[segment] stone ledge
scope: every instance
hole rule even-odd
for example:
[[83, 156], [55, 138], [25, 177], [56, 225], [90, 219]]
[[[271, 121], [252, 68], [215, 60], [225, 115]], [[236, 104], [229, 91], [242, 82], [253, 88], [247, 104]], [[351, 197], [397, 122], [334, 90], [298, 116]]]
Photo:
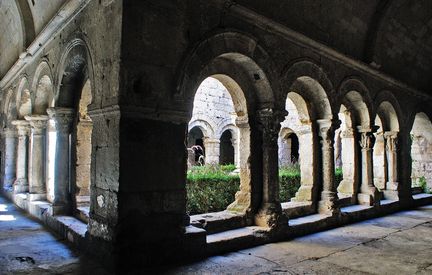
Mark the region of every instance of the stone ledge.
[[197, 215], [193, 215], [190, 217], [191, 221], [191, 225], [196, 226], [194, 227], [202, 228], [206, 230], [208, 234], [211, 234], [239, 228], [247, 226], [246, 216], [243, 214], [234, 213], [226, 210], [219, 212], [208, 213]]
[[36, 219], [62, 237], [68, 240], [71, 244], [79, 249], [84, 251], [87, 246], [87, 241], [85, 236], [87, 231], [87, 224], [86, 224], [74, 217], [70, 216], [54, 216], [50, 215], [52, 206], [50, 202], [46, 201], [29, 201], [27, 195], [28, 194], [13, 194], [10, 192], [4, 192], [5, 197], [6, 197], [22, 210], [29, 214]]
[[315, 214], [316, 213], [316, 209], [311, 202], [292, 202], [294, 201], [290, 202], [281, 203], [282, 210], [285, 216], [286, 216], [291, 219], [307, 215]]

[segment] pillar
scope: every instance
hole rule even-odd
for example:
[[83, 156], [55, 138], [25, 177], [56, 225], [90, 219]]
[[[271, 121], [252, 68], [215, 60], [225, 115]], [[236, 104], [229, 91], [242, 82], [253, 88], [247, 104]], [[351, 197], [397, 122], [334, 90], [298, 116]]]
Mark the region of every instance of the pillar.
[[357, 128], [360, 135], [361, 159], [361, 181], [360, 192], [358, 195], [358, 201], [360, 204], [371, 205], [378, 205], [380, 200], [380, 195], [377, 188], [374, 186], [373, 179], [373, 148], [375, 140], [374, 132], [379, 128], [375, 126], [371, 128], [359, 126]]
[[356, 158], [357, 154], [356, 149], [355, 136], [354, 129], [348, 128], [341, 132], [341, 136], [342, 152], [341, 156], [342, 160], [342, 165], [343, 179], [337, 188], [338, 192], [342, 194], [347, 196], [351, 196], [356, 195], [357, 191], [356, 176], [356, 169], [357, 165]]
[[374, 184], [377, 188], [382, 190], [385, 189], [386, 184], [387, 180], [387, 163], [385, 139], [384, 132], [381, 131], [375, 134], [375, 141], [373, 149], [373, 175], [374, 179], [373, 180]]
[[54, 158], [55, 169], [54, 176], [54, 198], [52, 206], [53, 215], [64, 214], [69, 214], [72, 210], [72, 203], [70, 183], [70, 137], [75, 110], [74, 109], [57, 107], [55, 108], [48, 108], [47, 111], [50, 119], [54, 122], [56, 133], [56, 144]]
[[77, 198], [77, 202], [88, 202], [88, 198], [90, 194], [90, 174], [91, 158], [92, 146], [91, 141], [92, 129], [93, 125], [91, 120], [87, 119], [81, 119], [77, 126], [76, 140], [76, 144], [74, 144], [76, 148], [76, 155], [75, 180], [77, 189], [75, 193]]
[[238, 164], [236, 164], [237, 169], [235, 171], [239, 173], [240, 179], [240, 184], [239, 191], [235, 195], [235, 201], [228, 206], [227, 210], [239, 213], [252, 213], [251, 210], [255, 205], [254, 202], [257, 201], [253, 198], [260, 196], [257, 194], [253, 194], [255, 188], [253, 188], [252, 183], [250, 163], [251, 133], [248, 117], [246, 116], [237, 117], [235, 123], [238, 128], [238, 139], [236, 148], [235, 157]]
[[29, 160], [29, 201], [42, 200], [46, 200], [45, 169], [45, 158], [46, 152], [45, 148], [46, 128], [48, 117], [44, 115], [35, 115], [33, 116], [25, 116], [25, 119], [30, 122], [31, 130], [31, 146]]
[[239, 138], [237, 137], [238, 133], [236, 135], [232, 137], [231, 141], [232, 145], [234, 148], [234, 162], [236, 169], [239, 169], [240, 167], [240, 147]]
[[334, 141], [335, 130], [339, 127], [341, 121], [337, 120], [325, 119], [321, 119], [317, 121], [319, 133], [321, 140], [321, 162], [322, 182], [322, 186], [321, 199], [318, 205], [318, 211], [319, 213], [335, 215], [340, 211], [337, 204], [338, 199], [335, 181]]
[[16, 126], [18, 136], [18, 140], [16, 158], [16, 179], [14, 183], [14, 193], [25, 193], [29, 191], [28, 174], [28, 152], [30, 127], [30, 123], [25, 120], [16, 120], [11, 123]]
[[398, 132], [394, 131], [389, 131], [384, 133], [384, 135], [386, 146], [387, 171], [387, 178], [386, 187], [384, 193], [385, 197], [391, 199], [398, 199], [398, 191], [399, 187], [398, 180], [398, 170], [397, 161], [398, 163], [397, 154], [398, 150], [397, 148], [398, 136]]
[[3, 132], [4, 142], [4, 147], [5, 145], [4, 152], [5, 152], [4, 159], [4, 166], [3, 185], [4, 190], [11, 190], [14, 182], [15, 181], [16, 171], [16, 130], [10, 128], [6, 128]]
[[281, 127], [280, 122], [284, 120], [287, 112], [280, 112], [269, 109], [263, 109], [258, 111], [257, 116], [258, 122], [258, 126], [262, 136], [262, 165], [263, 169], [262, 174], [262, 202], [261, 207], [255, 217], [255, 225], [274, 228], [287, 223], [287, 219], [282, 214], [281, 205], [279, 199], [279, 176], [278, 153], [278, 143], [277, 145], [280, 127]]
[[301, 127], [300, 126], [296, 132], [299, 139], [299, 153], [300, 157], [299, 161], [300, 163], [301, 183], [300, 187], [296, 193], [295, 197], [290, 200], [292, 201], [303, 202], [307, 201], [312, 202], [313, 200], [313, 192], [315, 180], [315, 157], [313, 137], [312, 128], [312, 123], [303, 123]]
[[205, 164], [219, 164], [220, 148], [220, 140], [206, 137], [203, 142], [204, 142], [205, 152]]

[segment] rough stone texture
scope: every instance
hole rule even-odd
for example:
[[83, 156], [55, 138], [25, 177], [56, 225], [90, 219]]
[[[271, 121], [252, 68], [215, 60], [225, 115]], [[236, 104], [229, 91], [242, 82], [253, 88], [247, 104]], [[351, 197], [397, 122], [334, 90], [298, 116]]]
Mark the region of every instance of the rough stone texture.
[[[10, 26], [0, 42], [0, 52], [12, 52], [4, 64], [13, 65], [0, 81], [1, 96], [2, 156], [2, 186], [8, 190], [16, 177], [16, 135], [11, 122], [26, 116], [45, 115], [47, 107], [69, 108], [76, 123], [81, 116], [79, 106], [87, 105], [87, 113], [93, 124], [91, 138], [90, 171], [87, 159], [78, 159], [87, 169], [69, 183], [68, 153], [77, 149], [67, 133], [63, 132], [61, 148], [51, 152], [62, 160], [50, 165], [64, 166], [56, 178], [48, 176], [54, 190], [61, 188], [61, 192], [48, 197], [53, 202], [61, 195], [68, 207], [74, 208], [72, 197], [80, 179], [90, 180], [90, 207], [85, 242], [91, 252], [111, 267], [123, 271], [143, 265], [159, 264], [167, 259], [171, 262], [204, 255], [219, 248], [234, 249], [277, 240], [297, 234], [316, 231], [430, 202], [430, 197], [424, 194], [413, 196], [411, 192], [411, 132], [417, 113], [423, 113], [425, 122], [432, 116], [431, 97], [427, 92], [430, 79], [430, 30], [431, 9], [428, 1], [337, 1], [318, 4], [314, 1], [277, 1], [173, 0], [157, 1], [67, 0], [50, 21], [46, 21], [62, 1], [43, 6], [48, 0], [36, 1], [30, 13], [37, 28], [45, 24], [43, 31], [22, 45], [31, 45], [18, 57], [20, 46], [10, 42], [24, 41], [17, 30], [19, 23], [3, 22], [17, 18], [16, 9], [11, 7], [7, 16], [1, 16], [1, 26]], [[192, 116], [194, 96], [201, 82], [209, 76], [215, 77], [229, 90], [237, 116], [235, 123], [239, 130], [238, 163], [241, 179], [240, 190], [227, 210], [240, 213], [245, 220], [239, 235], [219, 243], [204, 230], [191, 226], [186, 210], [187, 129]], [[315, 215], [287, 221], [278, 198], [278, 143], [280, 124], [290, 107], [286, 107], [287, 96], [293, 101], [301, 123], [298, 131], [303, 182], [295, 200], [307, 203], [307, 209], [292, 212]], [[349, 150], [342, 149], [342, 154], [352, 151], [355, 157], [346, 162], [353, 169], [346, 172], [348, 194], [369, 206], [355, 206], [349, 214], [340, 209], [334, 178], [335, 152], [333, 146], [341, 106], [350, 112], [350, 126], [345, 130], [353, 130]], [[397, 148], [390, 154], [388, 139], [385, 148], [375, 152], [394, 165], [384, 169], [386, 191], [383, 201], [374, 184], [381, 185], [379, 172], [374, 179], [373, 139], [375, 117], [380, 117], [384, 136], [397, 133]], [[14, 195], [6, 191], [16, 204], [40, 217], [56, 230], [64, 230], [50, 212], [55, 212], [51, 202], [28, 200], [26, 194]], [[218, 150], [218, 139], [207, 139], [209, 150], [215, 161]], [[30, 16], [18, 16], [26, 26]], [[44, 164], [40, 158], [27, 165]], [[82, 95], [91, 90], [91, 100]], [[55, 136], [60, 129], [51, 129]], [[37, 140], [31, 136], [30, 144]], [[227, 236], [230, 232], [219, 232]]]
[[75, 250], [70, 248], [67, 244], [67, 240], [47, 231], [43, 226], [33, 220], [27, 215], [22, 213], [14, 206], [2, 197], [0, 197], [0, 274], [80, 274], [109, 274], [104, 268], [93, 261], [83, 257]]
[[375, 219], [295, 239], [290, 241], [264, 245], [254, 248], [242, 250], [220, 256], [215, 256], [199, 262], [166, 270], [167, 274], [182, 274], [211, 273], [222, 274], [226, 273], [247, 274], [279, 273], [296, 274], [387, 274], [395, 273], [410, 274], [429, 274], [432, 264], [431, 256], [432, 242], [432, 236], [430, 228], [432, 224], [432, 207], [424, 207], [416, 210], [406, 211], [382, 218]]

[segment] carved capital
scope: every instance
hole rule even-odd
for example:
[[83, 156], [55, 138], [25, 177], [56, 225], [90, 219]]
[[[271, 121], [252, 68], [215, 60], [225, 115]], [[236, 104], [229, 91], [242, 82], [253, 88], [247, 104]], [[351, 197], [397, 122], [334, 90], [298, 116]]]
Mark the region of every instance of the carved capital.
[[323, 144], [327, 144], [331, 146], [334, 142], [335, 130], [338, 129], [341, 123], [340, 120], [336, 119], [332, 120], [333, 119], [318, 119], [317, 122], [319, 132], [319, 136], [322, 138]]
[[341, 137], [344, 138], [353, 138], [354, 136], [354, 129], [350, 128], [348, 128], [342, 131], [341, 132]]
[[394, 131], [389, 131], [384, 133], [384, 137], [386, 141], [386, 147], [387, 151], [394, 152], [398, 151], [397, 150], [398, 136], [398, 132]]
[[70, 133], [72, 127], [72, 123], [74, 118], [75, 113], [74, 109], [70, 108], [66, 108], [57, 107], [53, 108], [48, 108], [47, 111], [48, 114], [50, 119], [54, 121], [56, 129], [58, 132], [68, 134], [66, 133]]
[[15, 138], [17, 134], [17, 133], [16, 129], [6, 128], [4, 128], [2, 133], [5, 139], [6, 138]]
[[33, 115], [31, 116], [25, 116], [25, 118], [30, 124], [33, 135], [42, 135], [47, 126], [48, 116], [44, 115]]
[[281, 126], [280, 124], [284, 119], [287, 114], [287, 111], [276, 111], [272, 109], [268, 108], [266, 109], [262, 109], [257, 112], [258, 128], [262, 131], [263, 135], [263, 144], [277, 144], [279, 133]]
[[17, 130], [18, 136], [22, 137], [23, 136], [28, 136], [30, 132], [30, 125], [29, 121], [25, 120], [14, 120], [13, 122], [12, 120], [12, 125], [14, 125], [15, 126]]

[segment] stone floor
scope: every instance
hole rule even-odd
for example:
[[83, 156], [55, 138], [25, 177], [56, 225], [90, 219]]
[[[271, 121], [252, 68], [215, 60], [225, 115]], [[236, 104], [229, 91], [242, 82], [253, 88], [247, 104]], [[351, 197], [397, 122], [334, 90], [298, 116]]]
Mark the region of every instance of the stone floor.
[[216, 256], [190, 265], [178, 267], [164, 272], [171, 274], [326, 274], [432, 274], [432, 205], [415, 210], [401, 212], [388, 216], [370, 220], [335, 229], [298, 238], [287, 242], [273, 243], [220, 256]]
[[44, 227], [16, 208], [13, 204], [1, 197], [0, 198], [0, 274], [86, 274], [107, 274], [97, 264], [81, 257], [66, 244], [64, 240], [60, 239], [54, 234], [50, 232]]
[[[274, 243], [210, 258], [192, 264], [166, 269], [158, 269], [139, 271], [132, 274], [153, 274], [157, 273], [176, 274], [365, 274], [432, 274], [432, 205], [415, 210], [400, 212], [392, 215], [306, 236], [286, 242]], [[0, 196], [0, 274], [106, 274], [102, 268], [93, 262], [83, 259], [60, 239], [23, 213]]]

